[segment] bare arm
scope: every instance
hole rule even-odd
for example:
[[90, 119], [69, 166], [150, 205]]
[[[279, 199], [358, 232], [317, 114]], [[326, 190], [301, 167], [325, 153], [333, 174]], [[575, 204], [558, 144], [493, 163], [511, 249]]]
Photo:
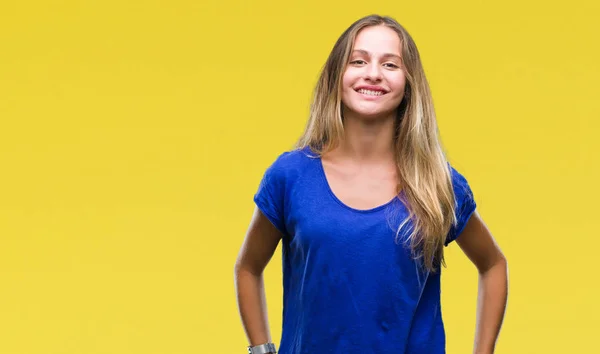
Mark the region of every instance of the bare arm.
[[271, 341], [264, 288], [263, 271], [273, 255], [281, 238], [281, 234], [262, 213], [256, 207], [253, 216], [235, 265], [235, 282], [239, 312], [249, 342], [251, 346], [263, 344]]
[[499, 248], [488, 229], [476, 211], [468, 221], [463, 231], [456, 241], [465, 254], [475, 265], [479, 273], [479, 284], [477, 308], [477, 321], [473, 354], [493, 354], [503, 320], [505, 311], [508, 293], [508, 272], [506, 259]]

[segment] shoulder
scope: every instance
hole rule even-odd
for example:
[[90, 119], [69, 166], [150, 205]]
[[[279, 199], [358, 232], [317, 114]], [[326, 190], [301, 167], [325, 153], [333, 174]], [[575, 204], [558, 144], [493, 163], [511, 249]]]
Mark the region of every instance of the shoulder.
[[470, 185], [469, 181], [465, 175], [460, 171], [450, 164], [448, 164], [450, 171], [451, 179], [454, 192], [457, 197], [468, 197], [473, 198], [473, 192]]
[[307, 148], [304, 149], [296, 149], [285, 151], [279, 154], [267, 169], [267, 174], [280, 179], [291, 178], [298, 175], [302, 171], [312, 162], [319, 157]]
[[254, 197], [254, 199], [258, 207], [281, 232], [286, 233], [286, 228], [285, 221], [290, 212], [289, 205], [292, 193], [298, 185], [299, 181], [307, 181], [299, 177], [306, 175], [309, 165], [314, 164], [315, 159], [307, 154], [307, 151], [299, 150], [290, 150], [279, 154], [271, 163], [264, 173]]
[[451, 165], [449, 165], [451, 175], [453, 190], [455, 197], [456, 207], [459, 212], [466, 210], [470, 210], [475, 208], [476, 204], [473, 191], [469, 182], [465, 176]]
[[288, 150], [283, 152], [278, 155], [273, 164], [275, 166], [281, 168], [292, 167], [298, 164], [303, 163], [306, 159], [311, 158], [311, 154], [314, 155], [307, 149], [294, 149], [292, 150]]
[[456, 169], [453, 166], [449, 165], [451, 176], [453, 189], [457, 206], [459, 211], [467, 209], [474, 209], [476, 205], [473, 191], [469, 182], [463, 173], [460, 172]]
[[455, 199], [455, 223], [451, 228], [445, 243], [446, 246], [460, 235], [470, 217], [476, 209], [477, 205], [474, 198], [473, 192], [465, 176], [452, 166], [449, 165]]

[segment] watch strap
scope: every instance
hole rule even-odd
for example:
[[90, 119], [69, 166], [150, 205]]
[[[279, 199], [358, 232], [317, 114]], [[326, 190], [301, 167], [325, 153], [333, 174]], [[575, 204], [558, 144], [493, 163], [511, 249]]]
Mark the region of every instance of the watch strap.
[[253, 346], [249, 346], [248, 349], [248, 353], [251, 354], [259, 354], [276, 353], [276, 348], [274, 344], [272, 343], [266, 343], [261, 345]]

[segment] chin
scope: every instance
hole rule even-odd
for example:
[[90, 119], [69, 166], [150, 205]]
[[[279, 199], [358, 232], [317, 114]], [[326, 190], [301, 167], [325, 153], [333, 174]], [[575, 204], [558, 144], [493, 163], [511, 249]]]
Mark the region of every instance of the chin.
[[358, 111], [354, 114], [358, 117], [360, 117], [370, 119], [375, 119], [381, 117], [386, 116], [386, 114], [385, 112], [375, 111]]
[[374, 119], [389, 117], [393, 112], [388, 110], [374, 109], [355, 109], [357, 110], [352, 110], [352, 114], [362, 118], [371, 120]]

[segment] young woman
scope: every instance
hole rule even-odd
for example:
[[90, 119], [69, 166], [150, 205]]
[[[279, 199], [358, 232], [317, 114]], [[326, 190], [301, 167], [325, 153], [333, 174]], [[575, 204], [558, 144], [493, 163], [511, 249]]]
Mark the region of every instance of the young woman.
[[240, 315], [250, 344], [249, 353], [269, 353], [277, 351], [271, 340], [266, 310], [262, 273], [281, 239], [283, 252], [283, 326], [279, 354], [319, 353], [357, 353], [432, 354], [445, 353], [445, 335], [440, 306], [440, 271], [444, 261], [444, 247], [454, 240], [478, 269], [480, 282], [474, 353], [493, 353], [503, 318], [507, 296], [507, 262], [479, 215], [467, 180], [448, 164], [440, 144], [431, 95], [415, 43], [403, 27], [389, 17], [368, 16], [352, 24], [336, 42], [318, 81], [306, 130], [295, 149], [281, 154], [265, 173], [254, 199], [257, 206], [235, 267], [235, 277]]

